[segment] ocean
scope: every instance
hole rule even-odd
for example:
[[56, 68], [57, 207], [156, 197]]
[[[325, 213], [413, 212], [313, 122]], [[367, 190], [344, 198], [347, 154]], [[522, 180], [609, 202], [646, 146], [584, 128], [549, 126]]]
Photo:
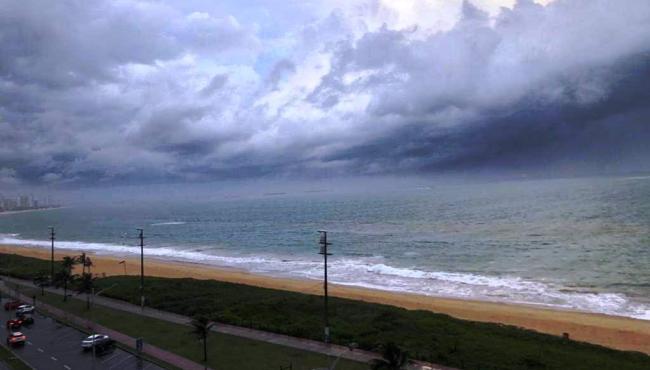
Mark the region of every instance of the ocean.
[[287, 191], [266, 192], [262, 189], [245, 196], [217, 192], [212, 196], [188, 197], [169, 196], [154, 200], [118, 200], [96, 204], [84, 202], [56, 210], [0, 215], [0, 244], [15, 244], [37, 247], [48, 247], [48, 226], [55, 226], [57, 233], [57, 247], [117, 256], [139, 255], [136, 227], [145, 229], [147, 258], [185, 261], [243, 269], [258, 274], [319, 280], [322, 276], [322, 257], [318, 253], [318, 230], [328, 230], [331, 254], [329, 268], [330, 281], [335, 283], [434, 296], [530, 304], [632, 317], [650, 320], [650, 176], [597, 178], [494, 181], [461, 181], [441, 182], [421, 179], [396, 186], [357, 188], [352, 191], [313, 186]]

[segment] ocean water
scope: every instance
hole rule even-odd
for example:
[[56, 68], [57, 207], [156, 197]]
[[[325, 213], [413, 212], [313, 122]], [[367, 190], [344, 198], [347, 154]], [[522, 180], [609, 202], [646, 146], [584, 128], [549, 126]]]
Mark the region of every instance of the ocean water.
[[75, 206], [54, 210], [0, 216], [0, 243], [24, 245], [37, 248], [49, 246], [47, 226], [56, 226], [58, 247], [119, 256], [139, 255], [136, 227], [145, 228], [147, 258], [187, 261], [238, 268], [262, 274], [318, 280], [322, 278], [322, 256], [318, 255], [318, 230], [328, 230], [332, 254], [329, 272], [331, 282], [388, 290], [436, 296], [523, 303], [650, 319], [650, 177], [602, 178], [453, 183], [420, 180], [410, 185], [358, 191], [288, 191], [237, 198], [218, 196], [196, 199], [170, 197], [163, 201], [117, 201], [112, 204]]

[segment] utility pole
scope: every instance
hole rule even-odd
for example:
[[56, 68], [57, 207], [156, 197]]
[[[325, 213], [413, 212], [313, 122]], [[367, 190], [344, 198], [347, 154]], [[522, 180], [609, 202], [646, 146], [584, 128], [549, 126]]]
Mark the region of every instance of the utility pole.
[[55, 232], [54, 227], [49, 227], [50, 234], [51, 248], [51, 270], [50, 283], [53, 283], [54, 279], [54, 248]]
[[141, 274], [140, 283], [141, 305], [141, 310], [144, 311], [144, 305], [145, 301], [144, 292], [144, 242], [143, 229], [137, 229], [139, 232], [139, 236], [141, 252]]
[[328, 251], [328, 246], [332, 244], [327, 242], [327, 231], [318, 231], [320, 235], [320, 250], [319, 254], [323, 255], [324, 259], [324, 326], [324, 339], [325, 343], [329, 344], [330, 340], [329, 315], [328, 314], [328, 269], [327, 260], [329, 255], [332, 255]]

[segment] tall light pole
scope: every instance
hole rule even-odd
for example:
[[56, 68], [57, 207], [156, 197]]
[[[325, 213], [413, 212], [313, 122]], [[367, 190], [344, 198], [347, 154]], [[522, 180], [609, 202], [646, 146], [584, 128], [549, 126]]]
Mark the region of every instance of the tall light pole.
[[328, 305], [328, 269], [327, 260], [329, 255], [332, 255], [328, 251], [328, 246], [332, 244], [327, 242], [327, 231], [318, 231], [320, 235], [320, 238], [319, 242], [320, 246], [320, 250], [319, 254], [323, 255], [324, 259], [324, 339], [325, 343], [330, 343], [330, 330], [329, 326]]
[[51, 274], [50, 278], [51, 278], [50, 282], [52, 283], [54, 280], [54, 248], [55, 232], [54, 227], [49, 227], [50, 234], [51, 248]]
[[144, 311], [144, 305], [145, 301], [144, 292], [144, 242], [143, 229], [137, 229], [139, 232], [139, 236], [141, 252], [141, 272], [140, 283], [141, 305], [141, 310]]

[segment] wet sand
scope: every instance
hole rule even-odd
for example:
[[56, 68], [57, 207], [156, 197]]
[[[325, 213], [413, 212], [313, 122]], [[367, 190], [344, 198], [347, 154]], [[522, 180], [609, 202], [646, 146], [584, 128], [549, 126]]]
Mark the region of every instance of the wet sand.
[[[618, 349], [638, 351], [650, 354], [650, 321], [614, 316], [525, 305], [442, 298], [330, 284], [330, 294], [334, 296], [377, 303], [387, 304], [406, 308], [427, 310], [469, 320], [507, 324], [555, 335], [569, 334], [572, 339], [598, 344]], [[252, 274], [241, 270], [222, 268], [198, 264], [165, 261], [148, 258], [145, 265], [145, 275], [176, 278], [187, 277], [198, 279], [210, 279], [313, 294], [322, 294], [322, 281], [279, 278]], [[121, 260], [126, 260], [126, 273], [130, 275], [139, 275], [140, 271], [139, 259], [132, 256], [118, 257], [90, 254], [94, 264], [93, 272], [103, 276], [121, 275], [125, 273], [124, 264], [119, 264]], [[0, 246], [0, 253], [12, 253], [44, 259], [50, 259], [50, 253], [48, 249], [17, 246]], [[65, 255], [79, 255], [81, 251], [70, 251], [58, 250], [54, 255], [58, 259]]]

